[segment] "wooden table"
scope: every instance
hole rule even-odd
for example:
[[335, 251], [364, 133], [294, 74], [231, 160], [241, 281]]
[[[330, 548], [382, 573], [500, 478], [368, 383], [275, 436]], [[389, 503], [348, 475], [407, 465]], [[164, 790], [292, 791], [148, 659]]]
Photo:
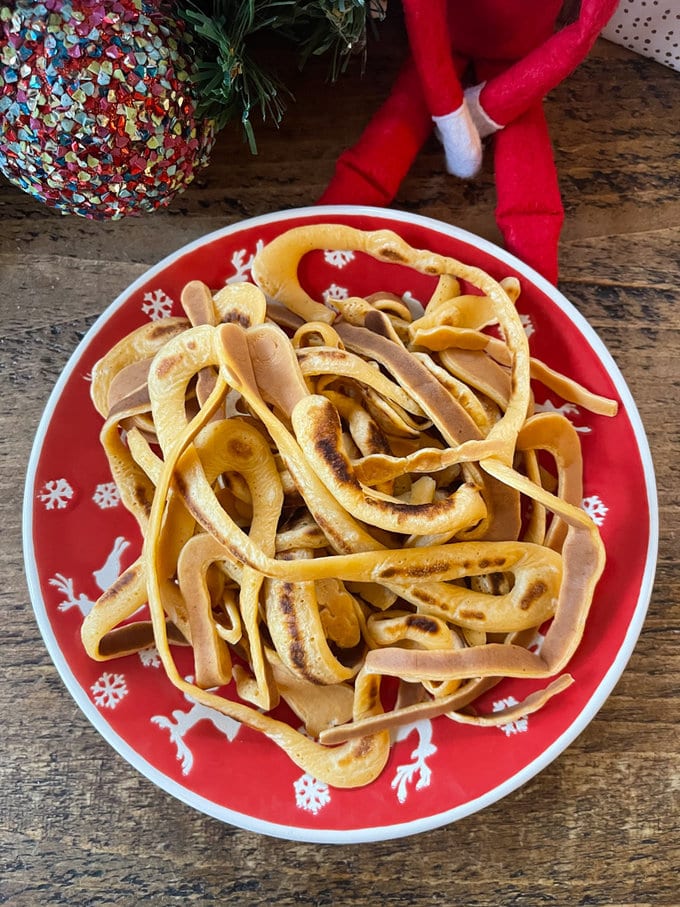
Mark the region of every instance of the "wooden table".
[[[67, 358], [99, 312], [145, 269], [179, 246], [221, 226], [272, 210], [313, 204], [330, 177], [337, 154], [357, 137], [368, 115], [388, 90], [404, 41], [388, 31], [386, 39], [372, 47], [366, 76], [350, 73], [336, 85], [325, 84], [321, 63], [287, 77], [299, 101], [291, 105], [281, 128], [258, 127], [260, 156], [251, 157], [235, 128], [222, 134], [210, 169], [167, 210], [146, 218], [103, 224], [59, 216], [2, 181], [0, 185], [0, 275], [2, 400], [2, 587], [3, 625], [0, 900], [15, 905], [205, 904], [356, 905], [398, 904], [485, 905], [680, 905], [678, 719], [680, 564], [677, 545], [678, 365], [680, 358], [680, 211], [678, 149], [679, 74], [601, 41], [585, 64], [546, 101], [567, 215], [561, 249], [561, 288], [594, 326], [617, 361], [638, 403], [656, 463], [662, 530], [656, 585], [641, 638], [621, 680], [595, 720], [556, 762], [506, 799], [455, 824], [415, 837], [353, 847], [290, 843], [235, 829], [198, 814], [153, 786], [113, 752], [78, 711], [44, 650], [29, 603], [21, 554], [21, 494], [27, 460], [42, 408]], [[475, 182], [463, 183], [442, 174], [440, 149], [433, 139], [419, 156], [394, 206], [432, 216], [498, 241], [493, 219], [494, 193], [490, 162]]]

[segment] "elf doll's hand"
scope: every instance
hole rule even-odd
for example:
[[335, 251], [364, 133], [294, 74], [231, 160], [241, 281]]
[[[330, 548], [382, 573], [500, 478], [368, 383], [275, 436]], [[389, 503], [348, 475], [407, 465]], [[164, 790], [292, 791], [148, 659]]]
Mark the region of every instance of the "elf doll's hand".
[[503, 128], [501, 124], [495, 122], [487, 113], [484, 109], [480, 100], [480, 96], [487, 82], [482, 82], [478, 84], [465, 89], [464, 95], [470, 116], [479, 136], [484, 138], [494, 133]]
[[482, 149], [480, 133], [475, 122], [467, 103], [464, 100], [458, 109], [445, 115], [431, 117], [435, 125], [436, 134], [443, 146], [445, 154], [446, 168], [448, 173], [463, 178], [470, 178], [476, 175], [481, 165], [482, 157]]
[[451, 51], [451, 37], [448, 29], [446, 0], [403, 0], [405, 19], [413, 58], [424, 100], [445, 152], [446, 170], [453, 175], [465, 178], [473, 177], [480, 168], [482, 157], [481, 139], [464, 98], [457, 67], [457, 62]]

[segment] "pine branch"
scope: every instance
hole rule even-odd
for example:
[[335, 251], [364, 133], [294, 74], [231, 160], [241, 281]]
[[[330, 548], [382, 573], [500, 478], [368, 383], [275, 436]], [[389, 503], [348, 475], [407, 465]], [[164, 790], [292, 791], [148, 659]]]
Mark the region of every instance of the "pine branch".
[[282, 96], [286, 92], [278, 79], [264, 70], [252, 58], [247, 46], [247, 38], [275, 23], [282, 12], [289, 15], [295, 0], [251, 0], [247, 2], [235, 2], [231, 0], [192, 0], [180, 9], [180, 14], [189, 24], [197, 38], [198, 72], [195, 81], [198, 97], [197, 114], [214, 120], [217, 129], [221, 129], [231, 120], [240, 119], [252, 153], [257, 153], [251, 118], [251, 110], [259, 108], [263, 121], [270, 117], [276, 124], [280, 122], [285, 106]]
[[285, 111], [285, 100], [293, 96], [275, 74], [267, 70], [256, 60], [252, 50], [253, 37], [265, 33], [275, 34], [299, 49], [301, 67], [312, 56], [330, 55], [330, 77], [335, 80], [346, 67], [351, 55], [364, 47], [367, 14], [384, 16], [378, 0], [213, 0], [180, 0], [179, 13], [194, 34], [197, 53], [197, 75], [194, 79], [198, 96], [197, 114], [214, 120], [217, 130], [236, 118], [240, 120], [252, 153], [258, 153], [250, 115], [258, 109], [263, 120], [269, 118], [278, 126]]
[[365, 50], [367, 23], [383, 19], [385, 14], [383, 4], [378, 0], [309, 0], [297, 4], [297, 20], [295, 27], [297, 34], [294, 39], [302, 43], [301, 54], [301, 66], [312, 56], [320, 56], [327, 53], [331, 55], [330, 78], [334, 81], [344, 71], [353, 55], [360, 53], [365, 61]]

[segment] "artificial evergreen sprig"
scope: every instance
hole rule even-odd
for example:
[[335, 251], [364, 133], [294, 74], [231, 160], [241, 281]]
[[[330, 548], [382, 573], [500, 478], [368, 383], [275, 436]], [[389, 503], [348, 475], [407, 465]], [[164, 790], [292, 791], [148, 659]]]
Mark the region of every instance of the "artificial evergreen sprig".
[[292, 96], [274, 72], [266, 68], [257, 60], [252, 48], [254, 40], [264, 33], [274, 33], [297, 48], [301, 66], [312, 56], [328, 55], [330, 59], [329, 76], [334, 80], [344, 70], [351, 55], [364, 46], [368, 17], [382, 18], [384, 5], [377, 0], [228, 0], [180, 0], [179, 12], [194, 35], [198, 59], [196, 77], [197, 113], [214, 120], [217, 129], [238, 118], [241, 122], [252, 153], [258, 152], [250, 114], [258, 109], [263, 119], [271, 118], [278, 125], [285, 110], [285, 99]]
[[308, 0], [297, 4], [296, 19], [291, 37], [300, 47], [300, 61], [303, 65], [310, 57], [330, 54], [330, 77], [335, 80], [346, 67], [352, 57], [365, 50], [367, 23], [385, 17], [385, 0]]

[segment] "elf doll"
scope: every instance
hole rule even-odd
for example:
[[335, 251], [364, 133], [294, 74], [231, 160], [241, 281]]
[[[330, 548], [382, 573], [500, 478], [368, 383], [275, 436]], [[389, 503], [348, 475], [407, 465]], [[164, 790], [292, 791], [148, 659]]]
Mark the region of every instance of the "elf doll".
[[339, 157], [333, 179], [318, 202], [385, 205], [391, 202], [420, 148], [434, 127], [443, 145], [447, 171], [464, 179], [476, 175], [482, 160], [482, 139], [492, 135], [497, 198], [496, 219], [508, 249], [555, 284], [558, 271], [558, 242], [564, 215], [548, 131], [541, 100], [584, 59], [618, 4], [618, 0], [582, 0], [577, 18], [563, 29], [555, 30], [563, 0], [402, 0], [412, 55], [400, 72], [389, 98], [369, 123], [358, 142]]

